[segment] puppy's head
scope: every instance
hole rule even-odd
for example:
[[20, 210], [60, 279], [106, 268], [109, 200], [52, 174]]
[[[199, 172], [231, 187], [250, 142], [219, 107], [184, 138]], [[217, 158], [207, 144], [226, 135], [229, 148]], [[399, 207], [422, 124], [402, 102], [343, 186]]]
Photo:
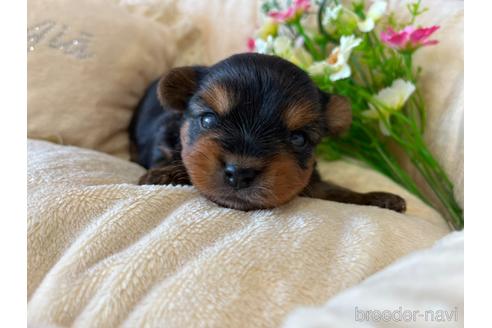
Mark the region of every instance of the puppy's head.
[[351, 122], [351, 109], [345, 98], [321, 92], [313, 83], [305, 72], [291, 63], [277, 57], [257, 54], [239, 54], [224, 60], [211, 67], [196, 66], [175, 68], [161, 79], [158, 90], [159, 99], [164, 105], [184, 112], [184, 122], [181, 128], [182, 158], [194, 186], [209, 199], [223, 206], [244, 210], [249, 210], [275, 207], [288, 201], [298, 194], [307, 186], [314, 167], [314, 148], [325, 135], [338, 135], [347, 129]]

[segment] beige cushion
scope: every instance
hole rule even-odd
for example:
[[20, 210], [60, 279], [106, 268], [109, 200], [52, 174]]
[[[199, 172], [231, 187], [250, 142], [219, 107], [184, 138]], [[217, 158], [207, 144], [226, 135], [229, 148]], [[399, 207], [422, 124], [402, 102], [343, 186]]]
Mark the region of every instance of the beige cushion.
[[175, 46], [177, 37], [166, 31], [164, 27], [143, 17], [133, 16], [121, 7], [108, 1], [88, 0], [29, 0], [28, 5], [28, 137], [55, 139], [62, 143], [100, 150], [115, 155], [127, 158], [129, 144], [127, 130], [131, 115], [144, 91], [151, 81], [164, 72], [172, 63], [176, 51]]
[[[428, 327], [464, 328], [464, 231], [452, 233], [435, 243], [433, 247], [425, 250], [413, 253], [400, 259], [388, 267], [376, 273], [361, 283], [338, 294], [319, 307], [301, 308], [295, 310], [289, 315], [283, 327], [288, 328], [343, 327], [371, 328]], [[384, 311], [392, 313], [378, 318]]]
[[219, 207], [202, 197], [194, 188], [186, 186], [138, 186], [134, 183], [145, 170], [135, 164], [99, 152], [31, 140], [28, 144], [28, 221], [27, 225], [28, 253], [28, 319], [34, 328], [44, 324], [79, 327], [163, 327], [212, 327], [277, 327], [288, 312], [298, 306], [319, 304], [343, 289], [352, 286], [405, 254], [427, 247], [449, 232], [446, 223], [437, 213], [384, 177], [372, 170], [341, 162], [322, 164], [322, 175], [360, 191], [383, 190], [399, 193], [408, 200], [408, 211], [406, 215], [374, 207], [350, 205], [308, 198], [298, 198], [288, 204], [272, 210], [244, 212]]
[[131, 12], [148, 18], [164, 26], [179, 26], [187, 31], [180, 45], [180, 55], [176, 63], [180, 65], [205, 64], [212, 64], [235, 53], [247, 51], [247, 39], [252, 35], [260, 20], [260, 5], [262, 0], [209, 0], [205, 1], [187, 0], [181, 0], [177, 2], [173, 0], [111, 0], [127, 8]]

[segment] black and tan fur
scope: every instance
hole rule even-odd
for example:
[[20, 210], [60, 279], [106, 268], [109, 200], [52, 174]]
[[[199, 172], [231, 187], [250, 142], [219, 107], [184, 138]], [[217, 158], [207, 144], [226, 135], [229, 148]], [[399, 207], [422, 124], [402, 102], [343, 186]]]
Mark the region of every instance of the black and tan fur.
[[148, 172], [140, 179], [140, 184], [192, 184], [205, 196], [219, 205], [242, 210], [250, 210], [276, 207], [289, 201], [298, 195], [347, 203], [378, 206], [401, 212], [405, 211], [405, 201], [399, 196], [382, 192], [358, 193], [321, 180], [317, 171], [314, 153], [315, 147], [325, 136], [336, 137], [349, 128], [351, 121], [350, 103], [343, 97], [322, 92], [313, 83], [306, 73], [296, 66], [278, 57], [250, 53], [231, 56], [211, 67], [197, 66], [175, 68], [150, 86], [133, 119], [130, 130], [134, 153], [133, 160], [147, 168]]

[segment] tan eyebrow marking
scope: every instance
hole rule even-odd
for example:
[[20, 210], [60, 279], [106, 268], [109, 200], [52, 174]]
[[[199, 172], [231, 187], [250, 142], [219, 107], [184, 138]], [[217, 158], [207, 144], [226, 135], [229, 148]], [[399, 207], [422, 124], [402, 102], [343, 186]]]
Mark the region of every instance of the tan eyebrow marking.
[[283, 116], [284, 122], [289, 130], [296, 130], [301, 128], [317, 120], [321, 119], [320, 114], [316, 112], [315, 106], [312, 102], [308, 101], [298, 101], [290, 104], [284, 111]]
[[232, 92], [230, 91], [224, 86], [217, 83], [207, 87], [202, 94], [202, 98], [208, 106], [218, 114], [223, 115], [227, 114], [235, 104], [234, 96]]

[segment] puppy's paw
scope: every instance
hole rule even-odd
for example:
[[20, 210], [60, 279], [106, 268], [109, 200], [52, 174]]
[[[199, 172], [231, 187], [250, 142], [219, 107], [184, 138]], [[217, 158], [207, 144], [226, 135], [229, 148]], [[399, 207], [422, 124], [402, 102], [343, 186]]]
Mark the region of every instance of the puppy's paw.
[[187, 173], [183, 165], [170, 165], [154, 168], [149, 169], [139, 180], [139, 185], [147, 185], [151, 184], [156, 185], [187, 185], [191, 184]]
[[401, 197], [397, 195], [389, 193], [383, 192], [372, 192], [364, 194], [365, 205], [375, 206], [392, 210], [401, 213], [405, 212], [406, 208], [406, 201]]
[[161, 170], [149, 169], [144, 175], [140, 177], [139, 181], [139, 185], [164, 185], [171, 184], [171, 181], [170, 176]]

